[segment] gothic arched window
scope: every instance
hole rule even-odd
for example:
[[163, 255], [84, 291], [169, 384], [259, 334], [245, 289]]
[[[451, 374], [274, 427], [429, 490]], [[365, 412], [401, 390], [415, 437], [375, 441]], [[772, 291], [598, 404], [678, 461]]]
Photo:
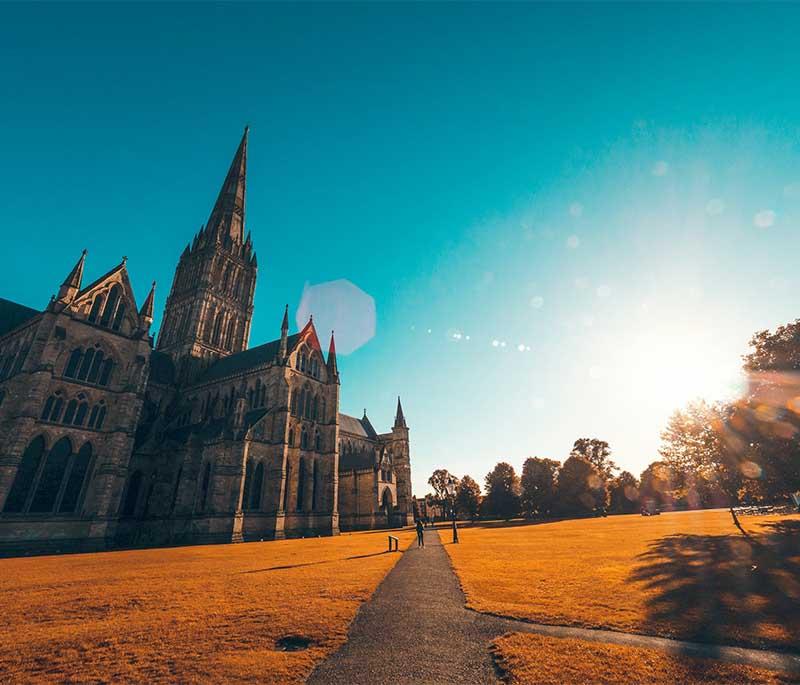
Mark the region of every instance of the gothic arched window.
[[62, 392], [58, 390], [46, 400], [41, 416], [41, 419], [47, 421], [57, 422], [60, 417], [64, 402]]
[[74, 425], [78, 426], [82, 426], [86, 418], [88, 411], [88, 403], [84, 394], [80, 394], [77, 399], [79, 401], [76, 413], [73, 422]]
[[91, 383], [95, 383], [98, 378], [104, 357], [102, 350], [97, 350], [95, 354], [89, 371], [86, 380]]
[[263, 462], [259, 462], [255, 470], [252, 486], [251, 509], [260, 509], [261, 505], [261, 498], [264, 475], [264, 467]]
[[92, 305], [88, 319], [91, 322], [96, 322], [100, 314], [101, 309], [105, 298], [103, 294], [97, 294], [94, 299]]
[[200, 500], [199, 507], [201, 511], [205, 511], [207, 504], [210, 485], [211, 473], [211, 463], [207, 461], [204, 471], [201, 485]]
[[142, 477], [142, 472], [136, 469], [130, 477], [126, 494], [121, 513], [122, 517], [131, 517], [135, 514], [140, 492]]
[[79, 347], [71, 351], [73, 352], [69, 357], [66, 368], [64, 370], [64, 375], [68, 378], [75, 378], [75, 374], [78, 373], [78, 369], [81, 364], [81, 359], [83, 356], [83, 350]]
[[305, 428], [302, 429], [301, 438], [301, 449], [306, 450], [308, 447], [308, 436], [307, 432]]
[[245, 478], [243, 492], [242, 505], [244, 509], [250, 508], [251, 492], [253, 478], [254, 464], [254, 460], [250, 459], [246, 462], [245, 473]]
[[104, 386], [108, 385], [113, 368], [114, 362], [112, 358], [108, 356], [103, 363], [98, 382], [99, 385]]
[[230, 348], [232, 344], [233, 339], [234, 323], [234, 319], [232, 316], [227, 325], [226, 332], [224, 338], [224, 348]]
[[288, 443], [289, 447], [294, 447], [294, 430], [292, 427], [289, 431], [288, 438]]
[[92, 407], [87, 427], [91, 429], [100, 430], [102, 427], [106, 412], [105, 400], [100, 400], [100, 402]]
[[68, 424], [72, 424], [77, 410], [78, 404], [77, 399], [73, 399], [68, 402], [63, 418], [63, 423]]
[[317, 461], [315, 459], [313, 463], [312, 478], [312, 510], [316, 510], [317, 508], [318, 477]]
[[72, 450], [71, 442], [67, 437], [63, 437], [52, 447], [48, 454], [40, 475], [34, 496], [30, 506], [30, 511], [38, 513], [52, 512], [64, 477]]
[[317, 431], [315, 437], [315, 449], [318, 453], [319, 452], [321, 448], [321, 437], [319, 431]]
[[119, 302], [121, 294], [121, 287], [116, 283], [111, 289], [100, 319], [99, 323], [104, 326], [108, 326], [111, 322], [116, 312], [117, 306]]
[[299, 461], [296, 507], [299, 512], [303, 509], [303, 504], [305, 484], [305, 460], [301, 458]]
[[31, 441], [23, 454], [12, 485], [4, 506], [4, 513], [18, 513], [23, 511], [37, 473], [45, 447], [44, 436], [38, 436]]
[[94, 348], [89, 348], [86, 352], [83, 357], [80, 367], [75, 377], [79, 380], [86, 380], [90, 370], [96, 351]]
[[124, 302], [120, 302], [117, 308], [116, 314], [114, 318], [112, 326], [112, 330], [117, 331], [120, 329], [124, 316], [126, 310], [126, 306]]
[[74, 457], [65, 489], [58, 509], [59, 513], [72, 513], [77, 511], [79, 502], [80, 495], [84, 485], [92, 456], [92, 449], [91, 444], [86, 442]]
[[222, 325], [223, 323], [224, 313], [221, 309], [217, 314], [215, 320], [213, 329], [212, 338], [211, 342], [216, 345], [220, 345], [220, 340]]

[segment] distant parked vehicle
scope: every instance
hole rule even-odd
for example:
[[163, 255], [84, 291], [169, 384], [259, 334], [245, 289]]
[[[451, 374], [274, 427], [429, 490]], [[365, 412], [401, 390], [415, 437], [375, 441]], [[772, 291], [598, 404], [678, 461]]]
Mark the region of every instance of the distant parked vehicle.
[[641, 508], [641, 516], [649, 516], [660, 515], [661, 511], [654, 501], [645, 501]]

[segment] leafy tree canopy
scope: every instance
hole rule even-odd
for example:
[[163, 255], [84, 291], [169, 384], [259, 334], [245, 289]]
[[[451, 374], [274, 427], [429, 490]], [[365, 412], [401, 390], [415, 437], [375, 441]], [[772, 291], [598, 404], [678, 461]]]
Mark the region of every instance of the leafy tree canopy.
[[570, 453], [570, 457], [580, 456], [586, 459], [597, 469], [601, 476], [607, 479], [613, 477], [613, 472], [617, 469], [617, 465], [610, 459], [611, 451], [608, 442], [594, 438], [580, 438], [576, 440]]

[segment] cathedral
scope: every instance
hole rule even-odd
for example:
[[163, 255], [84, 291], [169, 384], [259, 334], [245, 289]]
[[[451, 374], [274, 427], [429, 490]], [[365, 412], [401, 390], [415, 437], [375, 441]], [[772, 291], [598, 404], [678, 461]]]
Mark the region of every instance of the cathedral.
[[290, 334], [287, 306], [276, 340], [248, 348], [257, 270], [256, 252], [250, 233], [244, 231], [248, 132], [246, 128], [209, 218], [180, 255], [156, 342], [150, 331], [153, 320], [155, 283], [138, 308], [124, 260], [92, 283], [84, 285], [85, 250], [43, 311], [0, 298], [0, 554], [101, 550], [118, 547], [214, 543], [337, 534], [342, 531], [409, 525], [413, 520], [408, 429], [399, 398], [392, 430], [378, 434], [366, 414], [358, 418], [339, 413], [340, 383], [333, 332], [325, 355], [312, 319], [298, 332]]

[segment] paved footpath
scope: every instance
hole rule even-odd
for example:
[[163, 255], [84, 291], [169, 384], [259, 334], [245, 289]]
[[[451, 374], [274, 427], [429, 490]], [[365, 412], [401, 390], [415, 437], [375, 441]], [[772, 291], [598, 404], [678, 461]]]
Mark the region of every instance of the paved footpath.
[[464, 596], [436, 530], [427, 529], [425, 533], [426, 548], [417, 549], [415, 541], [380, 585], [371, 599], [360, 608], [350, 629], [348, 641], [335, 653], [316, 668], [307, 681], [310, 685], [384, 685], [457, 683], [461, 685], [499, 682], [488, 648], [491, 639], [508, 632], [526, 632], [651, 648], [675, 654], [715, 658], [726, 661], [800, 673], [800, 656], [758, 650], [694, 643], [620, 632], [543, 625], [488, 615], [466, 609]]

